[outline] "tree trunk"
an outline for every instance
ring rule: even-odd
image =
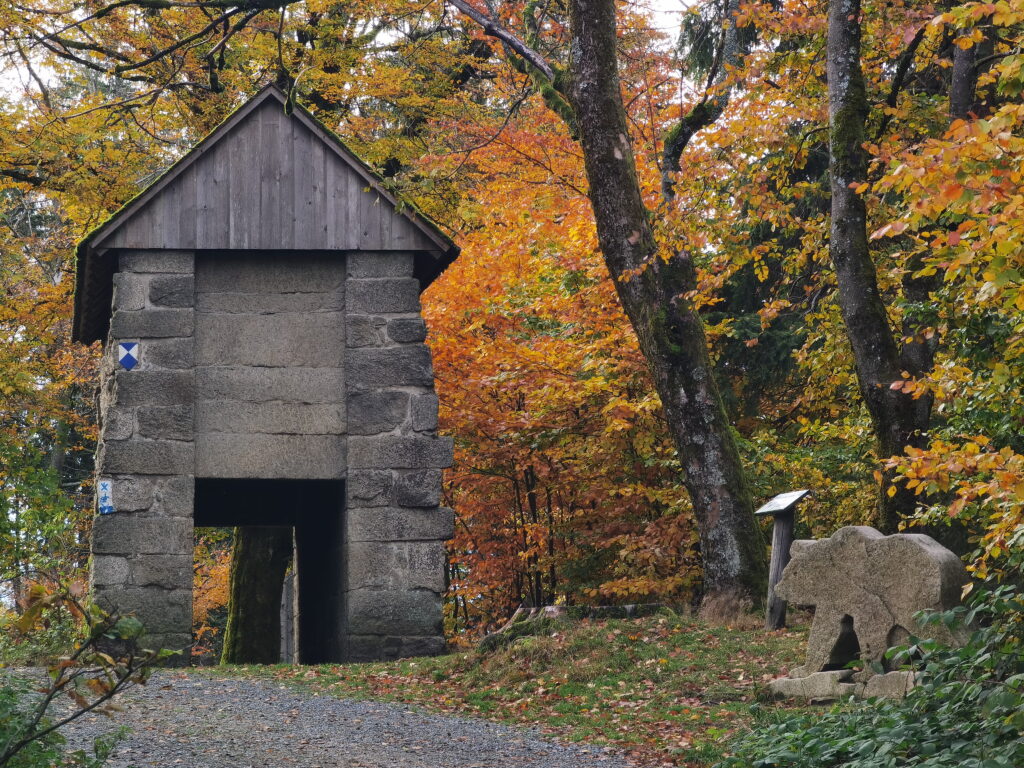
[[[650,367],[679,453],[699,530],[704,570],[704,611],[716,611],[742,600],[763,601],[767,582],[766,546],[752,513],[752,500],[731,428],[714,379],[702,322],[686,296],[697,287],[696,269],[689,254],[681,251],[666,262],[658,256],[648,212],[643,202],[627,128],[617,69],[614,0],[569,0],[572,49],[570,99],[575,110],[600,246],[623,306],[637,334],[642,351]]]
[[[976,60],[977,46],[964,49],[954,45],[954,50],[950,89],[950,116],[954,119],[967,119],[970,113],[975,107],[975,98],[977,82]]]
[[[281,659],[281,640],[280,613],[284,578],[292,557],[293,547],[292,529],[287,527],[246,526],[235,528],[229,586],[228,620],[226,625],[221,663],[230,664],[260,663],[265,664],[279,663]]]
[[[869,109],[860,62],[861,51],[860,0],[830,0],[827,52],[831,169],[831,217],[830,254],[836,274],[840,307],[855,360],[860,391],[870,414],[882,460],[904,453],[906,446],[921,447],[926,442],[932,402],[928,395],[916,399],[891,386],[903,379],[902,372],[918,377],[932,367],[933,345],[920,339],[907,327],[911,340],[900,350],[878,288],[875,266],[869,250],[866,205],[856,186],[866,182],[869,157],[864,147],[866,123]],[[896,531],[901,518],[913,513],[917,503],[915,494],[896,481],[892,470],[882,470],[879,527],[888,534]]]

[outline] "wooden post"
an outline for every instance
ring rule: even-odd
[[[809,494],[809,490],[800,490],[778,495],[755,512],[759,515],[772,515],[774,521],[765,624],[766,629],[775,630],[785,627],[787,607],[786,601],[776,596],[775,587],[781,579],[783,571],[790,560],[790,551],[793,540],[795,523],[795,507],[800,500]]]
[[[790,561],[790,549],[793,539],[795,520],[795,513],[791,510],[774,515],[771,561],[770,563],[768,597],[766,613],[766,629],[773,630],[780,629],[785,626],[787,609],[787,602],[775,594],[775,587],[781,579],[783,570]]]

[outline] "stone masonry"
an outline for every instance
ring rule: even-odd
[[[195,367],[196,385],[195,420],[196,476],[212,478],[338,479],[345,477],[344,329],[345,257],[334,254],[228,253],[201,254],[196,261]]]
[[[100,417],[100,445],[97,457],[97,476],[112,480],[116,512],[96,518],[93,532],[91,581],[96,598],[109,607],[136,615],[148,631],[143,644],[178,649],[191,643],[194,465],[193,417],[195,390],[193,347],[193,285],[194,259],[191,252],[126,252],[119,257],[119,271],[115,276],[110,336],[101,362]],[[123,370],[117,359],[118,341],[139,341],[141,362],[134,370]]]
[[[443,651],[441,599],[445,588],[445,542],[453,533],[453,512],[441,506],[441,473],[452,461],[452,439],[436,436],[438,404],[419,296],[458,255],[458,247],[433,224],[396,198],[388,186],[314,117],[270,85],[221,123],[201,144],[78,245],[73,338],[86,344],[104,340],[99,399],[98,500],[92,547],[92,588],[99,602],[137,616],[147,628],[144,644],[181,649],[191,641],[193,526],[288,526],[294,530],[299,660],[316,661],[372,660]]]
[[[115,284],[111,329],[102,364],[99,476],[112,480],[116,513],[96,517],[92,585],[102,602],[140,617],[147,629],[146,642],[174,648],[188,645],[191,617],[193,490],[196,477],[298,479],[340,478],[346,483],[342,552],[336,575],[344,591],[341,645],[348,660],[368,660],[442,652],[441,597],[445,588],[445,540],[453,534],[453,512],[440,506],[442,469],[452,461],[452,439],[436,437],[438,405],[411,254],[386,252],[319,255],[253,254],[246,256],[139,250],[122,254]],[[122,370],[115,358],[119,341],[138,341],[141,359],[135,370]]]
[[[791,547],[792,558],[775,590],[779,596],[796,605],[814,605],[815,611],[809,634],[805,665],[791,670],[788,677],[773,680],[770,687],[777,695],[816,699],[838,698],[846,695],[900,697],[914,684],[912,672],[887,669],[886,650],[906,643],[911,636],[934,639],[950,646],[962,642],[961,634],[940,624],[921,625],[916,616],[923,611],[945,611],[959,604],[961,589],[968,577],[964,565],[955,554],[924,534],[898,534],[885,536],[871,527],[848,525],[824,540],[796,540]],[[856,673],[846,665],[859,659],[864,669]],[[878,667],[885,669],[885,674],[875,674]]]
[[[345,365],[347,380],[348,467],[346,523],[347,574],[347,620],[350,660],[366,660],[438,653],[444,648],[441,620],[441,596],[445,589],[445,540],[453,535],[453,512],[440,506],[441,470],[452,462],[452,439],[435,437],[438,403],[433,387],[433,372],[422,319],[411,253],[360,253],[349,255],[347,264]]]

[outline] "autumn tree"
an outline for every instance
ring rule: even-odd
[[[573,128],[579,134],[600,247],[620,299],[649,365],[682,461],[686,486],[692,499],[701,540],[706,604],[727,603],[738,597],[760,599],[766,580],[764,544],[753,517],[752,500],[740,457],[712,370],[703,324],[690,299],[698,284],[693,255],[685,247],[668,252],[658,247],[651,221],[654,213],[647,205],[640,185],[624,111],[618,70],[615,3],[608,0],[568,3],[568,47],[571,53],[566,71],[558,71],[537,52],[491,16],[464,0],[452,0],[453,4],[511,49],[511,56],[520,57],[543,88],[556,90],[570,108]],[[677,151],[685,146],[677,132]]]
[[[591,199],[601,247],[626,313],[635,328],[683,460],[685,482],[694,502],[705,566],[705,588],[708,599],[761,598],[766,571],[763,539],[752,515],[752,501],[739,454],[712,372],[703,325],[689,295],[698,287],[693,256],[686,248],[659,249],[651,223],[656,201],[644,201],[624,113],[616,52],[616,12],[613,2],[569,5],[567,50],[574,52],[563,72],[493,16],[462,0],[452,3],[515,53],[510,60],[531,77],[546,103],[566,119],[580,139],[589,178]],[[145,0],[102,6],[85,17],[53,21],[53,9],[34,8],[20,14],[22,28],[39,45],[67,61],[148,87],[128,100],[135,101],[163,88],[197,87],[204,69],[209,90],[221,89],[227,42],[249,28],[257,28],[270,3],[232,6],[216,2],[150,4]],[[158,43],[125,50],[117,20],[140,14]],[[348,23],[349,12],[311,6],[309,30]],[[278,69],[289,70],[294,46],[286,50],[278,37]],[[722,56],[729,61],[734,59],[735,35],[724,35]],[[188,32],[170,26],[171,19],[188,17],[196,26]],[[531,3],[526,20],[539,42],[540,26]],[[724,18],[725,30],[735,29],[735,19]],[[85,29],[103,28],[104,35],[86,34]],[[683,150],[677,131],[674,146]],[[290,3],[282,3],[282,19]]]
[[[700,528],[709,585],[752,585],[762,551],[748,522],[751,491],[761,497],[798,483],[818,491],[804,511],[805,534],[826,534],[841,524],[961,517],[990,527],[986,545],[992,558],[1012,543],[1020,513],[1019,266],[1017,199],[1020,11],[1016,2],[935,7],[862,1],[861,11],[830,21],[826,9],[795,3],[703,3],[685,18],[685,70],[653,51],[642,15],[607,3],[491,3],[293,2],[280,6],[144,1],[95,6],[91,16],[60,0],[40,0],[0,12],[7,59],[26,75],[24,97],[6,101],[0,172],[7,189],[55,201],[76,237],[183,152],[261,82],[282,81],[429,214],[463,233],[465,276],[482,284],[479,302],[443,277],[425,299],[439,372],[474,369],[449,390],[448,424],[465,436],[447,486],[462,526],[453,557],[458,592],[479,607],[485,594],[496,614],[518,599],[635,587],[634,596],[677,566],[690,568],[689,509],[672,482],[666,434],[677,449]],[[60,329],[33,308],[28,281],[10,327]],[[12,330],[12,361],[35,376],[36,349]],[[859,39],[858,57],[837,57],[828,36],[850,42]],[[877,517],[871,470],[882,472],[884,517]],[[627,319],[600,304],[615,293]],[[584,561],[592,565],[593,584],[574,576]],[[628,488],[648,496],[648,508],[623,495]],[[67,301],[67,264],[63,283],[49,294]],[[25,386],[26,404],[42,395]]]

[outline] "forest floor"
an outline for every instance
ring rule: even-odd
[[[375,664],[220,668],[209,675],[229,674],[284,683],[321,695],[402,703],[425,711],[477,717],[532,728],[561,741],[613,748],[637,765],[707,766],[722,758],[731,735],[757,721],[771,720],[793,705],[774,704],[766,694],[766,682],[799,663],[806,636],[805,628],[779,632],[708,625],[694,619],[665,615],[640,619],[563,622],[541,627],[536,635],[519,638],[506,647],[485,653],[472,649],[444,656]]]
[[[533,732],[476,719],[424,713],[397,704],[337,698],[267,680],[242,679],[199,671],[164,670],[156,672],[146,685],[134,687],[118,699],[124,710],[109,720],[99,715],[85,715],[62,730],[71,747],[89,750],[94,738],[122,728],[126,736],[115,748],[106,768],[403,768],[627,768],[623,756],[601,748],[556,743]]]
[[[536,623],[531,633],[486,653],[473,649],[438,657],[373,664],[305,666],[243,666],[157,671],[147,685],[133,688],[118,699],[124,710],[109,720],[89,714],[63,730],[73,748],[88,748],[95,737],[123,728],[126,735],[116,748],[108,768],[277,768],[291,765],[309,768],[609,768],[713,765],[727,750],[730,737],[739,730],[776,717],[793,706],[773,703],[765,693],[765,683],[797,663],[806,636],[803,630],[775,632],[709,625],[672,614],[640,619]]]

